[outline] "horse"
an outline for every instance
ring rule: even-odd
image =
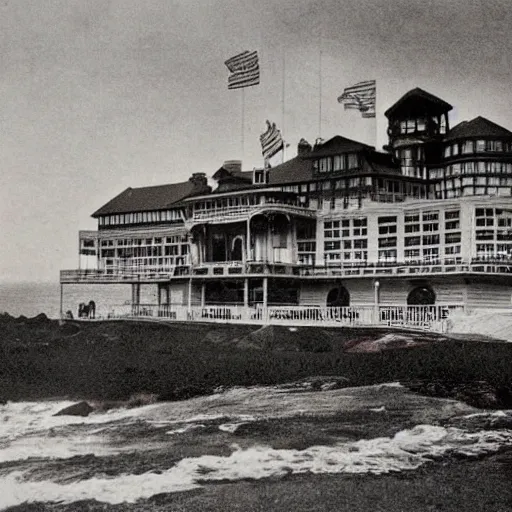
[[[78,318],[88,318],[89,314],[89,306],[84,303],[80,303],[78,307]]]
[[[95,314],[96,306],[94,301],[92,300],[90,300],[87,306],[88,310],[88,317],[92,319],[95,319]]]
[[[92,299],[88,304],[82,303],[79,304],[78,313],[78,317],[81,318],[85,318],[94,319],[95,317],[95,311],[96,307],[95,303]]]

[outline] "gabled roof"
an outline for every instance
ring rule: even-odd
[[[303,181],[309,181],[313,179],[313,161],[302,157],[297,156],[275,167],[269,168],[269,185],[292,183]]]
[[[128,188],[118,195],[92,214],[92,217],[109,214],[159,210],[166,209],[183,199],[195,191],[194,184],[190,181],[186,182],[137,188]]]
[[[368,149],[374,149],[370,146],[338,135],[321,144],[316,144],[312,151],[307,154],[307,158],[316,158],[338,154],[358,152]]]
[[[459,139],[463,139],[480,137],[485,138],[508,138],[512,137],[512,132],[483,117],[479,116],[469,121],[463,121],[452,128],[444,140],[447,141]]]
[[[451,111],[453,107],[443,100],[419,88],[415,88],[404,95],[393,105],[388,109],[384,113],[387,118],[394,117],[408,116],[415,117],[418,115],[423,115],[427,112],[436,115]]]
[[[313,162],[311,159],[297,156],[269,170],[269,185],[279,185],[291,183],[295,183],[317,179],[326,179],[325,175],[314,175],[313,168]],[[363,151],[362,155],[365,161],[364,169],[378,173],[399,173],[399,167],[393,162],[391,154],[377,152],[371,149]],[[337,173],[336,178],[348,173],[350,171],[343,171],[339,176]]]
[[[364,155],[367,163],[370,168],[377,173],[400,173],[400,168],[398,164],[393,161],[392,155],[388,153],[384,153],[373,151],[368,151],[364,153]]]

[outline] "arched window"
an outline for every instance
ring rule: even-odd
[[[407,305],[434,305],[436,300],[436,296],[434,291],[428,286],[420,286],[415,288],[408,294],[407,301]]]
[[[327,307],[346,307],[350,306],[350,295],[348,291],[344,286],[340,285],[339,287],[333,289],[328,293],[327,298]]]

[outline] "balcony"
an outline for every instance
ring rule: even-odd
[[[316,214],[316,210],[297,205],[265,200],[263,202],[253,205],[248,205],[228,206],[221,208],[214,208],[206,210],[195,210],[190,218],[185,222],[188,229],[195,224],[206,222],[213,223],[226,223],[242,221],[246,220],[255,215],[266,211],[270,211],[290,214],[305,217],[314,218]]]
[[[207,263],[192,266],[159,267],[155,266],[129,268],[112,268],[104,270],[61,270],[59,281],[63,284],[87,282],[91,283],[114,282],[159,282],[186,277],[208,278],[274,276],[300,277],[305,279],[336,278],[403,277],[435,275],[478,274],[512,274],[512,260],[486,259],[475,258],[469,263],[451,260],[424,262],[419,261],[407,262],[381,262],[376,264],[360,262],[340,265],[310,265],[283,263],[274,263],[254,261],[244,262],[239,261]]]
[[[178,266],[174,267],[147,267],[132,269],[134,268],[114,268],[101,270],[95,269],[86,269],[60,270],[60,284],[85,283],[124,283],[122,282],[130,283],[142,281],[143,282],[156,282],[167,281],[173,278],[177,278],[190,275],[190,270],[188,266]]]

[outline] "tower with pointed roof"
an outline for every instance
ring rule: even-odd
[[[388,131],[389,143],[388,148],[400,164],[402,175],[409,177],[416,177],[424,179],[428,177],[427,169],[429,165],[433,165],[439,162],[441,154],[441,142],[443,138],[449,131],[449,122],[448,113],[453,107],[443,100],[419,88],[416,88],[408,92],[386,111],[385,115],[388,119]]]

